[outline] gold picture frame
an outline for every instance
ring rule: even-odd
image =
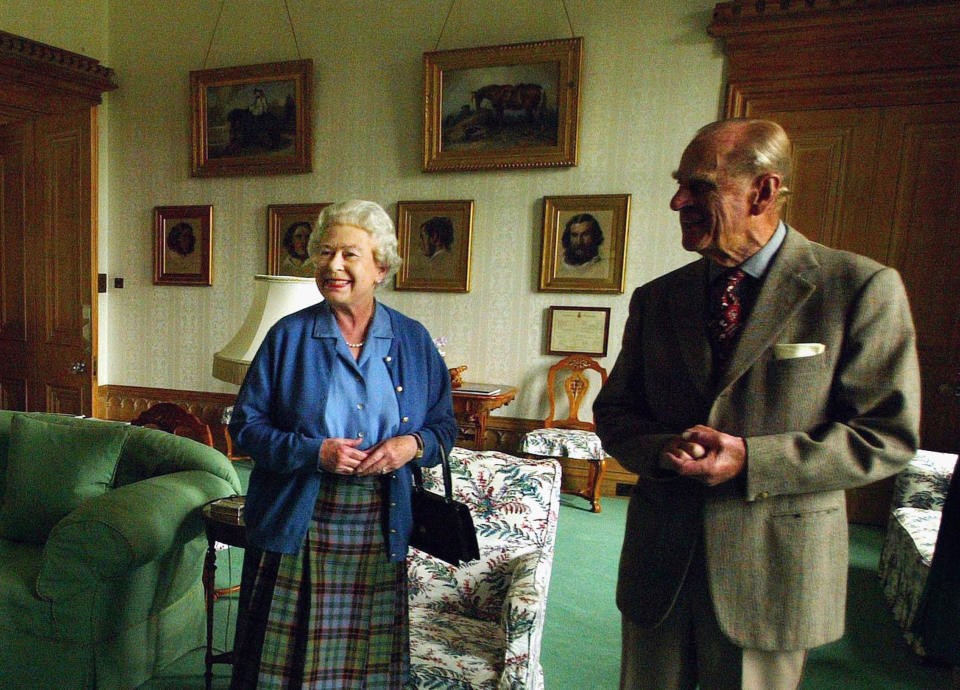
[[[163,206],[154,208],[154,251],[153,255],[154,275],[153,283],[157,285],[212,286],[212,255],[213,205],[192,206]]]
[[[426,172],[576,166],[578,162],[578,138],[583,38],[575,38],[424,53],[424,109],[422,170]]]
[[[611,195],[548,196],[544,198],[543,234],[539,290],[550,292],[624,293],[625,271],[631,199],[629,194]]]
[[[290,204],[275,204],[267,206],[268,274],[301,277],[314,277],[314,265],[306,255],[306,242],[322,209],[331,203]]]
[[[548,314],[547,345],[547,354],[558,355],[584,354],[597,357],[603,357],[607,355],[610,315],[610,307],[582,307],[550,306]]]
[[[313,61],[308,59],[195,71],[190,72],[192,152],[191,174],[196,177],[306,173],[312,171],[312,101]]]
[[[443,201],[399,201],[397,205],[397,230],[400,255],[403,261],[395,279],[395,289],[440,292],[469,292],[474,202],[470,200],[447,200]]]

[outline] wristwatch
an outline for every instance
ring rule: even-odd
[[[416,440],[417,446],[417,450],[414,456],[414,459],[418,459],[423,457],[424,453],[424,443],[422,438],[420,434],[416,432],[412,434]]]

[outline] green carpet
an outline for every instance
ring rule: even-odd
[[[603,498],[601,514],[589,513],[584,500],[564,495],[561,502],[557,541],[541,655],[546,688],[553,690],[616,689],[618,685],[620,648],[619,615],[614,602],[616,570],[627,505],[625,498]],[[847,633],[841,640],[811,652],[802,690],[876,690],[880,689],[927,690],[950,687],[949,669],[926,664],[910,652],[894,622],[882,595],[876,572],[882,534],[878,529],[854,525],[851,529],[850,586],[848,600]],[[187,654],[140,688],[144,690],[184,690],[203,687],[203,649]],[[236,596],[220,598],[215,607],[215,647],[220,650],[232,647],[233,621],[236,611]],[[220,587],[239,580],[242,550],[230,549],[219,554],[217,580]],[[213,688],[223,689],[229,686],[229,666],[216,665]]]

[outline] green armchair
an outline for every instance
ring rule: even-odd
[[[114,688],[138,686],[171,661],[203,644],[205,625],[201,577],[206,544],[200,507],[209,500],[241,492],[239,477],[227,458],[211,447],[160,431],[113,422],[49,414],[0,411],[0,687]]]

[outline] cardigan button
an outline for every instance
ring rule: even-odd
[[[396,387],[396,391],[398,392],[402,392],[403,391],[403,387],[404,386],[400,385]]]
[[[403,423],[407,423],[409,421],[409,417],[407,416],[405,416],[401,418],[401,420]]]
[[[392,361],[392,357],[388,355],[384,359],[384,361],[388,363]]]

